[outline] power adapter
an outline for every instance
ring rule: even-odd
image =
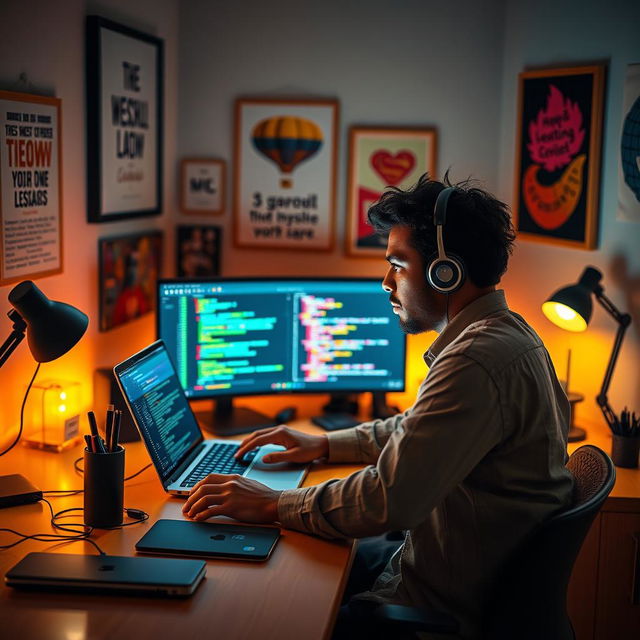
[[[0,508],[9,507],[38,502],[43,498],[42,491],[38,489],[33,485],[23,476],[19,474],[0,476]]]

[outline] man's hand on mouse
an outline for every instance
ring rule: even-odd
[[[277,504],[281,492],[273,490],[257,481],[239,475],[211,474],[193,486],[187,500],[182,509],[184,515],[197,521],[201,521],[213,516],[227,516],[244,522],[263,523],[270,523],[278,520]]]
[[[329,448],[327,435],[312,435],[296,431],[284,426],[270,428],[256,431],[243,440],[240,446],[234,455],[238,460],[252,449],[268,444],[280,445],[285,447],[285,451],[271,453],[263,457],[262,461],[266,463],[286,462],[299,463],[307,463],[329,455]]]

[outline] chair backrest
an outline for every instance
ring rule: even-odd
[[[573,565],[592,522],[615,484],[615,468],[608,455],[595,446],[585,445],[576,450],[570,457],[567,466],[574,478],[573,505],[541,524],[521,546],[508,562],[496,585],[496,590],[489,605],[485,623],[485,635],[486,639],[551,640],[571,640],[575,637],[566,610],[567,589]]]

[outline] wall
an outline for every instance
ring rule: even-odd
[[[225,226],[223,275],[355,275],[383,277],[386,265],[383,259],[345,258],[344,233],[348,129],[353,124],[435,126],[438,130],[438,166],[441,171],[451,166],[453,179],[461,179],[473,174],[494,190],[499,179],[497,172],[503,28],[503,2],[497,1],[479,3],[465,0],[453,4],[406,0],[373,0],[365,4],[332,0],[321,2],[278,1],[277,5],[251,0],[221,3],[191,0],[180,5],[180,42],[178,149],[180,156],[217,156],[230,162],[227,192],[231,193],[233,166],[233,108],[236,97],[252,96],[337,97],[340,105],[339,160],[337,170],[337,236],[335,249],[331,254],[233,249],[230,196],[226,215],[212,221]],[[418,383],[426,371],[421,355],[434,336],[410,337],[411,362],[408,373],[409,391],[397,399],[406,405],[412,401]]]
[[[165,156],[164,187],[165,212],[172,210],[175,199],[174,161],[176,150],[178,4],[176,0],[144,0],[132,3],[121,0],[108,0],[101,2],[29,0],[3,0],[0,9],[0,89],[55,95],[62,99],[63,200],[64,222],[64,274],[38,280],[38,284],[49,297],[71,303],[86,312],[91,319],[87,334],[75,348],[57,361],[42,365],[38,378],[71,378],[82,382],[85,405],[91,406],[93,370],[99,366],[109,366],[149,343],[155,336],[154,322],[152,314],[107,333],[98,332],[98,283],[97,242],[99,237],[122,234],[140,229],[167,228],[166,247],[173,246],[167,214],[157,217],[102,224],[87,224],[86,219],[85,118],[84,67],[84,20],[86,14],[98,14],[165,39],[165,124],[164,147]],[[20,401],[35,366],[25,341],[1,370],[0,443],[12,439],[19,420]],[[0,287],[0,341],[10,333],[11,326],[7,316],[9,287]],[[28,86],[17,83],[21,72],[27,74]],[[172,269],[173,253],[167,250],[166,267]]]
[[[544,0],[533,3],[521,0],[507,2],[503,64],[499,181],[499,195],[509,202],[513,197],[513,168],[515,149],[517,78],[519,72],[527,68],[607,62],[609,75],[606,82],[600,205],[599,245],[597,251],[585,251],[520,241],[504,284],[512,306],[524,314],[542,336],[550,350],[560,376],[565,377],[567,349],[572,348],[571,389],[585,394],[586,400],[577,408],[577,422],[604,424],[595,400],[603,378],[617,327],[615,321],[597,304],[588,330],[582,334],[570,334],[550,324],[540,311],[540,305],[555,289],[577,280],[585,265],[594,265],[603,272],[605,292],[622,311],[629,310],[634,320],[626,336],[609,392],[611,404],[618,412],[626,405],[640,413],[640,241],[640,223],[616,221],[618,155],[624,75],[626,64],[640,63],[640,39],[638,35],[640,20],[640,3],[622,0],[612,0],[606,3],[571,0],[560,3]]]

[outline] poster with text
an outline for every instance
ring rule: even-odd
[[[522,72],[519,77],[519,97],[514,214],[518,235],[526,239],[586,249],[596,249],[598,215],[603,104],[604,66],[595,66]]]
[[[236,246],[311,250],[331,250],[333,243],[338,106],[336,101],[240,99],[236,104],[236,132],[234,186],[234,216],[235,242]]]
[[[87,20],[87,94],[88,152],[88,221],[95,222],[158,214],[162,208],[162,90],[163,44],[160,39],[95,16],[89,16]]]
[[[225,200],[225,162],[220,160],[201,158],[184,158],[181,164],[181,208],[184,214],[218,214],[224,210]]]
[[[60,125],[61,121],[61,103],[59,99],[12,92],[0,91],[0,285],[60,273],[63,267],[62,224],[62,181]]]
[[[640,222],[640,64],[633,64],[627,66],[624,90],[622,117],[622,127],[620,141],[618,175],[618,200],[617,219],[630,222]]]
[[[374,128],[354,127],[350,130],[346,252],[350,255],[364,257],[378,257],[384,254],[387,244],[386,238],[378,235],[367,220],[368,208],[377,201],[387,187],[407,188],[415,184],[423,173],[428,172],[431,177],[436,177],[436,131],[431,129]]]

